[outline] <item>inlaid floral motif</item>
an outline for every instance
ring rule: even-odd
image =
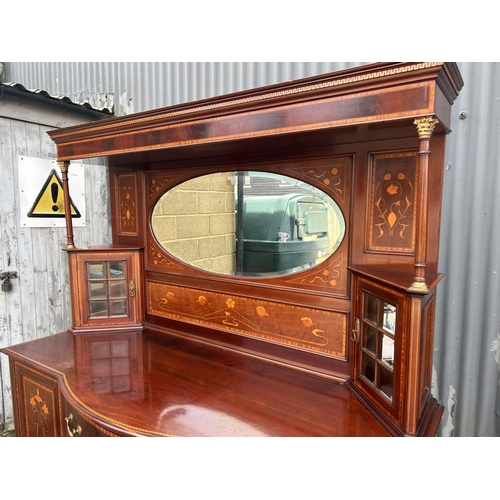
[[[136,178],[134,174],[123,174],[117,176],[119,216],[119,233],[125,235],[137,235],[138,231],[137,226],[137,195]]]
[[[324,345],[328,344],[328,340],[326,337],[319,335],[320,332],[324,334],[324,330],[323,330],[316,328],[311,330],[312,334],[316,337],[317,337],[321,339],[326,343]],[[315,326],[313,321],[311,318],[307,317],[302,317],[301,320],[302,324],[306,327],[310,328],[313,326]]]
[[[199,289],[149,282],[150,313],[182,320],[220,327],[231,331],[297,347],[309,349],[339,356],[345,356],[346,322],[346,314],[297,306],[287,305],[209,291],[204,291],[201,295]]]
[[[154,196],[157,193],[164,190],[165,186],[167,186],[171,181],[170,177],[169,178],[160,180],[156,179],[151,179],[150,184],[150,197]]]
[[[44,437],[49,430],[48,425],[49,410],[46,404],[41,397],[37,388],[36,394],[30,398],[30,405],[32,409],[32,420],[36,427],[36,435],[39,436],[41,432]]]
[[[305,327],[310,327],[314,324],[313,323],[311,319],[307,317],[303,317],[302,319],[301,317],[301,321]]]
[[[339,258],[327,264],[327,267],[317,266],[314,271],[300,277],[288,280],[289,283],[295,283],[309,286],[312,288],[340,288],[342,285],[342,276],[341,272],[343,268],[342,265],[343,259],[342,254]]]
[[[259,317],[263,317],[268,316],[270,315],[266,312],[266,309],[262,306],[258,306],[257,308],[256,306],[256,311]]]
[[[153,241],[151,243],[150,256],[150,264],[157,266],[163,266],[171,268],[180,268],[180,266],[161,251],[157,248]]]
[[[346,165],[342,164],[339,164],[334,166],[322,167],[317,166],[313,169],[300,169],[300,173],[321,183],[327,192],[329,191],[335,193],[342,202],[345,202],[346,188]]]
[[[158,176],[149,179],[149,194],[150,200],[160,193],[162,193],[166,191],[170,185],[174,183],[179,177],[178,175]]]
[[[415,184],[417,164],[417,153],[406,153],[379,155],[374,157],[373,163],[370,226],[369,241],[368,249],[379,250],[410,252],[414,250],[415,226]]]
[[[167,310],[167,306],[169,302],[170,301],[174,298],[174,294],[171,292],[167,292],[166,296],[163,296],[158,303],[158,306],[160,309]]]
[[[378,237],[382,237],[385,231],[389,232],[390,236],[394,236],[394,231],[398,231],[399,237],[405,239],[409,237],[405,230],[410,226],[407,219],[410,208],[413,204],[413,185],[407,178],[404,173],[399,172],[394,180],[390,173],[385,175],[376,187],[377,198],[375,205],[378,211],[377,215],[379,222],[375,224],[379,231]]]

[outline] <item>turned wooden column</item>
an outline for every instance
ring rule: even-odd
[[[64,199],[65,220],[66,224],[67,236],[67,248],[75,248],[73,236],[73,231],[71,211],[71,205],[69,191],[68,173],[69,165],[69,161],[59,161],[58,164],[61,171],[62,176],[62,180]]]
[[[427,248],[428,212],[428,175],[430,148],[430,141],[434,129],[438,121],[434,116],[426,116],[414,120],[419,136],[419,143],[417,183],[418,188],[417,199],[416,234],[415,250],[414,279],[409,291],[424,293],[430,291],[425,276],[426,270]]]

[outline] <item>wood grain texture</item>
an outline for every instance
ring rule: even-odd
[[[75,336],[65,332],[3,350],[14,360],[29,370],[41,372],[57,380],[63,396],[81,415],[110,432],[125,435],[174,436],[387,436],[388,432],[370,414],[345,387],[337,383],[275,366],[191,341],[145,331],[141,334],[111,334]]]
[[[347,315],[338,312],[307,308],[258,299],[254,299],[238,296],[169,285],[162,283],[148,282],[149,313],[221,328],[244,335],[248,335],[268,341],[288,345],[296,348],[309,350],[345,359],[347,355]]]
[[[463,83],[452,63],[381,63],[367,66],[241,92],[222,97],[205,99],[190,105],[179,105],[143,113],[139,116],[114,119],[87,129],[76,127],[63,133],[53,132],[50,137],[57,143],[59,160],[132,152],[159,148],[166,149],[184,145],[219,143],[307,130],[400,119],[442,112],[434,107],[436,81],[441,89],[445,88],[448,102],[452,103]],[[444,116],[444,124],[448,122],[449,116]]]

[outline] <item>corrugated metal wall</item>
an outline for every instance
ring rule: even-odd
[[[447,274],[439,289],[435,344],[435,393],[446,408],[439,434],[445,436],[500,436],[500,389],[499,385],[500,351],[499,279],[500,267],[500,63],[458,63],[465,85],[453,108],[452,129],[447,148],[442,227],[440,270]],[[66,94],[74,100],[87,99],[97,107],[114,102],[115,114],[121,115],[336,70],[361,64],[356,62],[304,63],[237,63],[139,63],[27,63],[8,63],[3,80],[21,83],[28,88],[40,88],[52,94]],[[458,117],[463,110],[466,114],[465,120]]]
[[[500,293],[499,289],[500,259],[500,63],[458,63],[465,84],[453,108],[452,133],[448,139],[446,161],[441,240],[440,268],[447,276],[440,286],[436,329],[434,365],[437,373],[437,393],[446,407],[441,431],[443,435],[472,436],[500,436],[500,395],[499,378],[500,358]],[[460,112],[466,112],[466,119],[460,119]]]
[[[41,88],[53,95],[64,94],[76,101],[87,97],[93,105],[100,108],[102,102],[111,95],[114,97],[115,115],[122,115],[223,94],[350,67],[363,63],[315,62],[300,63],[258,62],[165,62],[161,63],[143,62],[90,62],[86,63],[70,62],[65,63],[53,62],[49,63],[37,62],[9,62],[6,66],[6,73],[3,80],[21,83],[27,88],[32,89]]]

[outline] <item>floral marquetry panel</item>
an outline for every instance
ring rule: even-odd
[[[347,318],[346,314],[330,311],[287,305],[280,303],[261,300],[153,282],[148,282],[150,313],[183,321],[203,324],[274,342],[341,358],[346,358],[346,338]]]
[[[138,214],[137,210],[138,206],[137,195],[137,182],[135,173],[127,173],[116,175],[119,214],[118,221],[118,234],[122,236],[138,236]]]
[[[30,437],[53,437],[58,436],[60,431],[57,427],[57,423],[59,419],[60,410],[59,406],[60,402],[57,381],[23,365],[16,364],[16,373],[19,395],[19,406],[18,411],[22,428],[18,431],[21,436]]]
[[[348,210],[348,204],[350,196],[350,188],[352,161],[352,157],[332,157],[328,158],[304,161],[300,166],[291,166],[288,170],[288,174],[302,177],[306,179],[312,184],[316,185],[330,195],[341,206],[344,211]]]
[[[149,245],[148,259],[148,263],[149,267],[157,267],[171,269],[182,269],[182,266],[176,261],[163,249],[155,242],[151,241]]]
[[[306,289],[318,290],[322,290],[334,293],[345,293],[346,287],[346,267],[344,263],[346,261],[344,250],[339,255],[332,258],[322,265],[316,267],[309,271],[302,272],[298,277],[294,277],[285,281],[295,286]]]
[[[377,154],[372,157],[370,205],[366,250],[371,251],[414,253],[415,249],[415,234],[417,161],[418,157],[417,152],[406,152],[408,153]]]

